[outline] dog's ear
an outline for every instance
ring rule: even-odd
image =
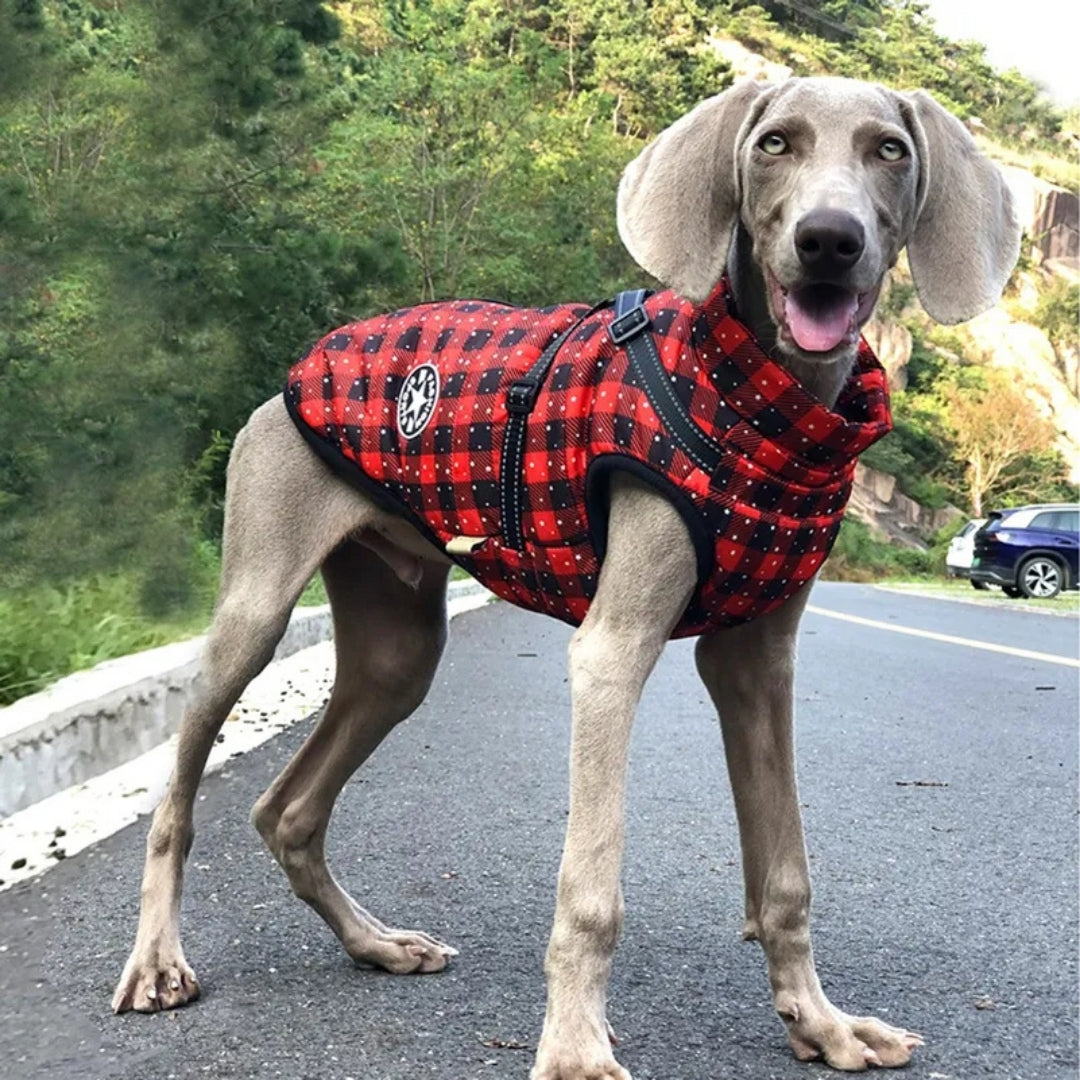
[[[752,113],[756,113],[771,85],[746,81],[702,103],[664,131],[627,166],[618,189],[617,222],[620,237],[634,260],[646,271],[691,301],[699,302],[708,296],[724,272],[739,205],[739,183],[736,157],[741,133]]]
[[[968,320],[997,303],[1018,258],[1021,233],[1009,189],[999,169],[979,152],[973,138],[962,124],[923,90],[899,95],[902,113],[917,145],[919,163],[917,218],[907,246],[912,275],[922,307],[939,323],[952,324]]]

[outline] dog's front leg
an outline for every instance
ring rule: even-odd
[[[548,985],[548,1008],[531,1080],[630,1080],[629,1074],[614,1061],[606,1018],[606,987],[622,918],[622,898],[619,880],[624,839],[625,778],[632,721],[643,685],[691,594],[695,579],[694,553],[684,525],[668,504],[650,490],[624,481],[614,490],[607,552],[596,596],[585,620],[572,639],[569,654],[573,707],[570,808],[564,852],[559,874],[556,914],[545,963]]]
[[[787,1026],[791,1048],[801,1060],[823,1058],[833,1067],[846,1070],[905,1065],[921,1037],[870,1017],[849,1016],[832,1005],[825,996],[815,970],[809,931],[810,882],[796,782],[793,727],[793,687],[797,624],[810,589],[777,611],[750,624],[701,638],[695,654],[699,671],[720,714],[726,755],[739,823],[746,891],[745,938],[760,940],[766,954],[776,1010]]]

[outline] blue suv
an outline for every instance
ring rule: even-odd
[[[1080,550],[1080,508],[1071,504],[1042,504],[991,512],[986,522],[975,535],[973,563],[970,572],[971,582],[1000,585],[1009,597],[1051,598],[1064,589],[1076,589],[1080,580],[1078,557]]]

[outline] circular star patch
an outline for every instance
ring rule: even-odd
[[[431,364],[423,364],[411,370],[402,385],[398,400],[397,415],[397,423],[399,431],[403,438],[410,439],[420,434],[426,427],[434,414],[439,392],[439,376],[437,368]]]

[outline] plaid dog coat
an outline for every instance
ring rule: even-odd
[[[416,306],[345,326],[319,341],[289,373],[285,393],[287,408],[307,442],[339,473],[400,515],[497,595],[517,605],[578,625],[594,596],[606,542],[607,489],[612,472],[629,472],[663,492],[687,523],[697,554],[699,586],[672,636],[688,636],[750,620],[776,608],[812,578],[833,546],[850,492],[857,454],[891,429],[886,374],[863,341],[856,367],[831,411],[768,355],[732,313],[726,281],[697,307],[668,290],[655,294],[619,318],[611,308],[568,304],[524,310],[485,301],[449,301]]]

